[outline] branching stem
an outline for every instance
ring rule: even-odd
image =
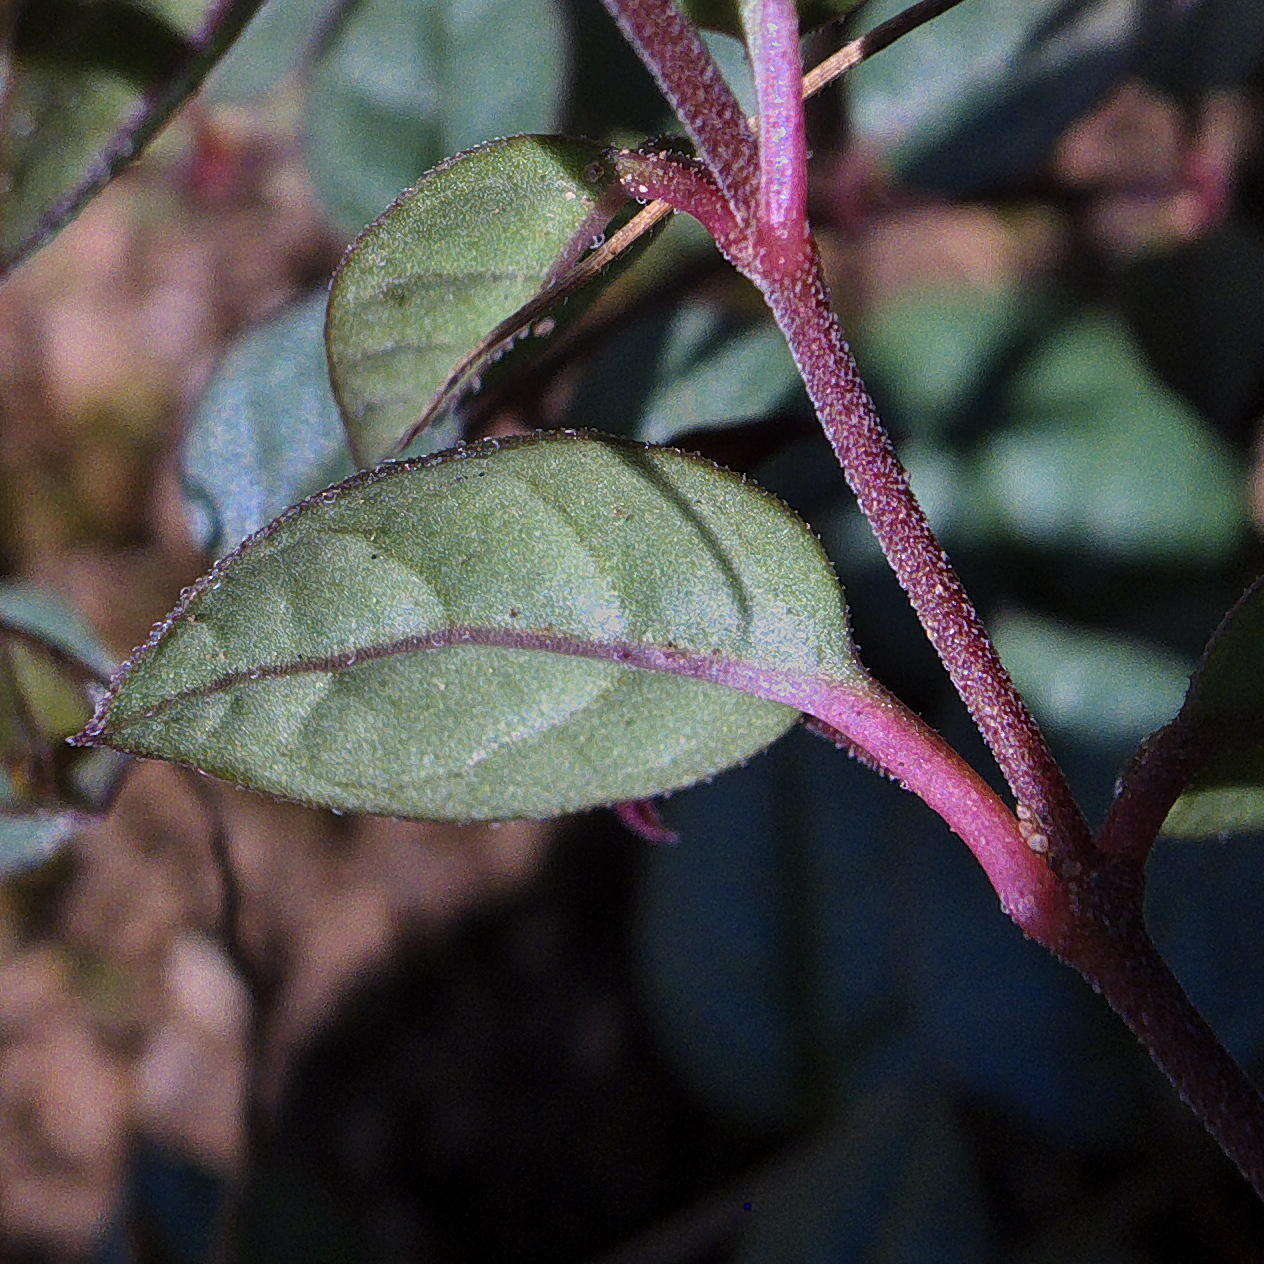
[[[786,94],[792,48],[797,71],[797,42],[788,29],[792,0],[742,0],[764,120],[759,127],[758,196],[745,216],[730,190],[750,184],[745,149],[735,178],[714,146],[700,146],[705,164],[737,215],[738,230],[716,233],[722,251],[760,288],[786,338],[827,435],[857,499],[935,649],[1018,799],[1017,817],[1010,814],[958,755],[893,700],[891,715],[875,700],[837,689],[821,697],[801,697],[792,689],[782,699],[810,713],[936,808],[976,853],[1004,904],[1022,927],[1085,975],[1132,1029],[1214,1137],[1264,1199],[1264,1100],[1196,1011],[1147,937],[1143,925],[1143,854],[1189,771],[1189,753],[1179,734],[1160,737],[1134,777],[1104,836],[1110,850],[1099,850],[1036,723],[1013,685],[963,587],[921,509],[859,373],[834,314],[814,243],[805,232],[803,253],[795,259],[767,249],[795,215],[800,186],[806,187],[801,126],[786,117],[802,103]],[[682,37],[674,26],[670,45],[643,28],[633,43],[660,81],[670,81]],[[686,124],[696,137],[732,113],[727,89],[711,102],[707,89],[690,97]],[[926,2],[897,17],[890,39],[952,5]],[[626,31],[651,0],[604,0]],[[705,182],[694,179],[681,209],[708,211]],[[674,193],[667,178],[658,191],[670,201]]]

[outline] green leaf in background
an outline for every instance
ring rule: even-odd
[[[1149,28],[1139,0],[1030,0],[1018,6],[1009,0],[972,0],[943,14],[901,38],[881,55],[859,65],[846,76],[855,139],[883,155],[886,162],[908,181],[951,195],[960,195],[1028,177],[1036,171],[1068,124],[1091,108],[1138,63]],[[872,0],[864,12],[874,25],[907,8],[907,0]]]
[[[979,457],[979,470],[988,484],[1000,526],[1025,543],[1108,555],[1127,560],[1180,559],[1203,562],[1222,560],[1240,545],[1245,528],[1243,474],[1231,455],[1187,404],[1153,377],[1135,343],[1117,317],[1089,309],[1058,328],[1025,363],[1011,381],[1007,403],[1012,420],[989,436]]]
[[[1017,286],[909,290],[869,312],[858,329],[857,347],[884,413],[897,434],[908,432],[914,485],[939,529],[952,541],[991,544],[1004,542],[1146,566],[1158,561],[1201,565],[1233,556],[1245,531],[1244,471],[1230,450],[1181,397],[1158,380],[1122,319],[1104,310],[1084,307],[1053,287]]]
[[[322,335],[326,295],[322,292],[305,299],[251,330],[228,351],[214,373],[191,420],[183,450],[184,483],[196,537],[210,552],[222,553],[297,500],[354,472],[338,410],[329,386]]]
[[[1187,684],[1189,664],[1168,650],[1095,629],[1069,626],[1066,622],[1027,611],[1003,614],[988,623],[1000,655],[1041,722],[1069,736],[1097,742],[1137,741],[1163,723],[1178,709]]]
[[[225,51],[262,0],[228,0],[218,7],[203,0],[23,0],[13,15],[13,38],[0,55],[0,78],[4,80],[5,106],[0,124],[0,272],[7,270],[58,232],[88,200],[152,140]],[[186,38],[199,25],[196,39]]]
[[[562,7],[550,0],[409,0],[362,0],[317,68],[311,86],[308,149],[310,166],[320,197],[336,222],[351,233],[363,226],[426,171],[447,156],[498,136],[555,129],[564,114],[568,55]]]
[[[327,338],[330,373],[353,450],[365,464],[390,454],[405,434],[440,411],[478,373],[488,356],[470,358],[482,339],[544,289],[561,262],[578,256],[605,226],[594,221],[599,199],[612,185],[597,147],[559,137],[519,136],[481,146],[437,166],[356,239],[334,276],[329,299]]]
[[[521,440],[472,445],[417,462],[384,466],[307,501],[218,565],[187,597],[114,683],[85,738],[195,766],[261,790],[342,810],[445,819],[540,817],[671,791],[739,762],[783,733],[796,717],[794,709],[725,686],[582,654],[591,645],[701,656],[701,660],[866,688],[866,679],[851,654],[841,593],[824,553],[799,518],[753,485],[700,459],[592,435],[552,432]]]
[[[248,25],[235,45],[206,80],[205,92],[217,99],[232,102],[246,102],[275,88],[285,75],[298,67],[331,11],[329,0],[267,0]]]
[[[1057,301],[1052,292],[1037,285],[1003,284],[994,286],[922,285],[903,290],[864,311],[853,329],[856,352],[881,403],[900,430],[916,438],[943,435],[947,430],[960,426],[976,397],[1011,360],[1016,349],[1056,313]]]
[[[115,751],[76,751],[65,743],[92,713],[91,687],[104,682],[109,660],[79,617],[50,593],[26,584],[0,584],[0,875],[40,862],[109,802],[124,763]]]
[[[1264,828],[1264,580],[1257,580],[1233,609],[1210,640],[1202,663],[1192,678],[1189,693],[1177,721],[1198,726],[1209,745],[1219,750],[1196,776],[1169,813],[1163,827],[1165,833],[1186,836],[1203,836]]]
[[[183,479],[195,536],[207,550],[219,555],[290,505],[355,471],[348,449],[341,417],[329,384],[323,334],[327,295],[322,291],[296,303],[268,321],[248,331],[227,353],[214,373],[191,420],[182,455]],[[436,450],[455,442],[454,426],[438,426],[427,432],[408,455]]]
[[[801,383],[783,338],[769,319],[736,320],[719,304],[693,299],[667,313],[657,312],[623,327],[587,365],[568,412],[576,418],[600,417],[603,429],[649,442],[665,443],[692,431],[714,429],[767,416],[802,397]]]

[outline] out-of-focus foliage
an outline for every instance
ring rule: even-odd
[[[991,188],[1033,175],[1067,125],[1092,106],[1139,63],[1151,20],[1144,0],[1033,0],[1017,9],[1005,0],[976,0],[947,13],[899,41],[887,54],[858,67],[848,82],[857,134],[865,143],[884,150],[903,175],[915,183],[953,196]],[[864,9],[866,20],[890,17],[907,6],[900,0],[875,0]]]
[[[157,0],[112,0],[107,4],[62,0],[29,0],[18,5],[10,48],[4,68],[5,109],[0,140],[0,170],[4,177],[0,210],[0,252],[7,256],[31,233],[51,204],[69,189],[140,100],[144,90],[175,70],[186,48],[168,8]]]
[[[554,130],[567,92],[568,52],[560,10],[551,0],[478,0],[456,5],[430,0],[400,4],[393,0],[360,0],[313,75],[308,116],[310,165],[318,190],[335,221],[353,233],[386,208],[396,196],[444,158],[491,139],[518,133]]]
[[[49,592],[20,584],[0,585],[0,853],[0,875],[43,861],[82,824],[110,801],[123,761],[111,752],[74,752],[64,743],[92,714],[90,687],[100,685],[109,666],[107,657],[78,616]]]
[[[346,431],[330,386],[323,336],[328,296],[323,291],[302,300],[248,332],[225,354],[193,414],[182,452],[182,471],[191,525],[199,543],[213,555],[220,556],[292,504],[351,474],[356,467],[347,447]],[[459,433],[449,421],[427,429],[404,455],[415,456],[453,445]]]
[[[1210,642],[1193,680],[1179,722],[1200,729],[1208,748],[1214,753],[1173,808],[1164,826],[1166,832],[1184,836],[1205,836],[1234,831],[1258,831],[1264,827],[1264,708],[1264,583],[1258,581],[1229,614]]]
[[[221,555],[291,504],[353,472],[340,415],[329,384],[322,341],[326,294],[315,294],[254,329],[226,354],[198,405],[183,448],[183,474],[195,536],[213,555]]]
[[[7,270],[52,237],[149,144],[188,96],[195,91],[263,0],[230,0],[215,6],[203,0],[22,0],[5,16],[0,53],[0,87],[4,108],[0,116],[0,268]]]
[[[684,434],[767,417],[802,399],[802,387],[783,338],[762,312],[753,319],[735,317],[718,303],[694,301],[680,304],[668,314],[648,313],[638,321],[628,322],[586,366],[569,408],[576,425],[600,424],[602,429],[656,443],[672,442]]]

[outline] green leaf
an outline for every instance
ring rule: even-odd
[[[313,77],[310,101],[308,155],[318,192],[337,223],[354,233],[423,173],[446,156],[496,136],[554,129],[561,119],[566,93],[568,58],[562,9],[551,0],[469,0],[454,4],[436,0],[363,0],[346,24]]]
[[[850,654],[841,592],[815,537],[780,503],[742,479],[697,458],[593,435],[551,432],[521,440],[488,442],[362,474],[296,507],[219,564],[193,589],[120,674],[82,739],[189,764],[255,788],[336,809],[442,819],[541,817],[673,790],[741,761],[783,733],[798,714],[791,707],[712,682],[736,678],[753,690],[776,677],[864,690],[867,679]],[[672,670],[646,670],[626,664],[652,661]]]
[[[451,159],[430,172],[355,240],[335,275],[330,292],[327,331],[330,373],[354,452],[366,463],[392,453],[403,436],[432,417],[473,381],[488,356],[470,358],[482,339],[546,287],[560,262],[578,255],[604,226],[592,218],[611,178],[597,147],[559,137],[519,136],[490,143]]]
[[[0,875],[41,861],[109,802],[124,763],[116,752],[74,750],[65,743],[92,713],[91,688],[104,681],[107,657],[78,616],[49,593],[26,584],[0,584]]]
[[[227,353],[216,370],[192,418],[183,453],[183,478],[196,537],[209,550],[218,555],[297,501],[352,473],[355,467],[347,448],[341,417],[329,384],[323,334],[327,298],[323,291],[297,303],[270,320],[248,331]],[[454,442],[453,428],[445,425],[426,433],[418,447],[431,452]]]
[[[586,368],[569,410],[573,417],[600,417],[605,430],[656,443],[671,442],[681,435],[765,417],[801,397],[801,383],[783,337],[767,318],[737,322],[717,304],[692,300],[667,313],[657,312],[620,329]]]
[[[1050,293],[1035,285],[951,286],[925,284],[903,290],[867,310],[857,321],[854,333],[856,353],[886,411],[899,420],[900,428],[918,437],[941,434],[953,426],[1020,343],[1056,309]]]
[[[742,37],[743,29],[738,0],[682,0],[681,7],[699,26]],[[845,15],[862,4],[865,0],[803,0],[799,4],[800,29],[806,32]]]
[[[1187,684],[1188,664],[1168,650],[1095,629],[1069,626],[1065,621],[1027,612],[1004,614],[992,621],[990,628],[999,653],[1040,721],[1070,736],[1096,742],[1127,740],[1134,742],[1166,721],[1179,706]]]
[[[989,486],[995,517],[1003,528],[1025,543],[1101,553],[1132,561],[1175,558],[1217,562],[1239,546],[1245,527],[1241,469],[1191,408],[1152,376],[1136,345],[1116,318],[1090,310],[1058,329],[1027,362],[1010,387],[1011,422],[990,437],[979,458],[978,470]]]
[[[1210,640],[1202,662],[1191,681],[1190,690],[1177,722],[1196,725],[1204,740],[1219,750],[1196,776],[1169,813],[1162,830],[1167,834],[1202,836],[1226,832],[1264,829],[1264,588],[1264,579],[1257,580],[1233,609]]]
[[[237,42],[208,78],[205,87],[207,94],[224,101],[245,102],[275,89],[284,76],[297,68],[331,11],[329,0],[268,0],[246,28]]]
[[[1236,458],[1187,403],[1153,374],[1137,342],[1116,314],[1083,305],[1058,289],[1006,287],[946,290],[928,287],[909,291],[871,311],[858,330],[857,349],[892,428],[910,435],[914,484],[940,532],[963,543],[1013,543],[1142,565],[1163,561],[1204,564],[1233,554],[1244,536],[1244,472]],[[1173,494],[1174,471],[1180,471],[1180,494]]]

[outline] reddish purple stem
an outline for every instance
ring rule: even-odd
[[[753,68],[759,108],[758,137],[759,197],[755,231],[760,244],[760,270],[765,277],[792,274],[800,265],[808,236],[806,209],[807,183],[807,154],[797,8],[793,0],[751,0],[743,6],[743,16]]]
[[[1062,773],[997,654],[961,582],[925,517],[861,378],[829,302],[828,291],[813,248],[798,274],[769,282],[754,275],[785,334],[823,426],[864,513],[930,639],[1018,799],[1034,814],[1041,833],[1049,840],[1052,859],[1079,862],[1091,847],[1089,832]]]
[[[670,0],[604,0],[605,6],[652,73],[717,180],[736,216],[743,221],[753,217],[758,197],[758,163],[755,139],[740,106],[695,27]]]
[[[639,200],[660,199],[698,220],[724,250],[741,237],[741,228],[728,202],[707,169],[696,160],[669,152],[649,153],[624,149],[615,154],[614,163],[622,191]]]
[[[1179,716],[1144,742],[1128,765],[1097,841],[1102,852],[1132,859],[1137,864],[1143,863],[1169,812],[1192,777],[1213,753],[1208,734],[1200,725]]]
[[[674,845],[680,841],[680,835],[665,824],[655,802],[649,799],[624,801],[614,805],[614,810],[625,828],[645,841],[661,845]]]

